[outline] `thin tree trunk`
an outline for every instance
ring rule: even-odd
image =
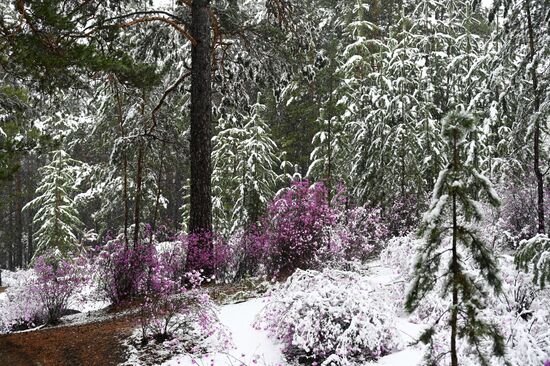
[[[539,117],[535,118],[534,131],[534,171],[537,183],[537,206],[538,228],[538,233],[545,233],[544,191],[544,185],[543,174],[540,168],[540,147],[541,131]],[[534,109],[533,114],[537,114],[540,109],[540,94],[538,89],[537,64],[535,61],[535,39],[530,9],[529,0],[526,3],[526,9],[529,38],[529,45],[530,53],[529,57],[532,64],[530,69],[534,99]]]
[[[15,266],[21,268],[23,267],[23,254],[24,250],[22,237],[23,239],[23,218],[22,213],[23,199],[21,175],[22,173],[20,169],[19,171],[15,173],[14,180],[14,191],[15,195],[14,212],[15,225],[14,229],[15,237]]]
[[[458,366],[457,347],[457,332],[458,310],[457,308],[458,304],[458,265],[457,242],[457,214],[456,195],[453,191],[452,196],[452,207],[453,225],[452,248],[452,277],[453,275],[452,284],[452,297],[451,320],[451,366]],[[453,146],[453,170],[457,171],[458,167],[457,144],[456,137]]]
[[[10,233],[13,233],[13,218],[12,214],[13,210],[12,207],[12,203],[10,203],[10,208],[8,216],[8,225],[9,231],[7,237],[7,246],[6,244],[7,250],[7,255],[8,269],[12,271],[16,270],[15,269],[14,260],[14,252],[13,243],[12,238],[13,240],[13,235]]]
[[[212,130],[211,121],[212,117],[211,96],[211,59],[212,55],[211,42],[211,30],[209,14],[209,0],[194,0],[192,4],[192,12],[191,33],[197,43],[192,48],[191,102],[191,122],[190,161],[191,165],[190,202],[190,210],[189,233],[211,232],[212,227],[211,176],[212,172],[211,161],[211,147]]]
[[[157,190],[153,215],[150,236],[149,240],[152,244],[152,239],[153,233],[156,229],[156,223],[159,210],[161,191],[162,193],[161,183],[162,185],[162,178],[164,161],[164,157],[165,143],[163,143],[161,148],[160,159],[160,164],[157,176]]]
[[[128,194],[128,156],[125,147],[122,155],[123,161],[123,191],[124,213],[124,238],[126,246],[128,246],[128,235],[129,217]],[[118,85],[118,81],[113,81],[115,88],[117,103],[117,112],[120,131],[122,139],[126,137],[124,126],[122,107],[122,102],[120,97]]]
[[[139,144],[137,160],[136,176],[135,180],[136,188],[134,203],[134,228],[133,243],[135,247],[138,244],[140,228],[140,217],[142,185],[142,176],[143,154],[143,146],[140,140]]]

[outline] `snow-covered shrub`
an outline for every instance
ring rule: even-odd
[[[380,254],[380,258],[382,263],[393,270],[397,274],[403,276],[407,281],[411,278],[412,260],[416,254],[418,247],[422,244],[422,239],[417,238],[415,233],[408,234],[410,235],[394,237],[388,240],[385,247]]]
[[[349,261],[357,260],[362,261],[369,257],[375,250],[380,248],[381,244],[388,234],[388,230],[386,225],[382,220],[380,208],[375,208],[367,206],[360,206],[355,208],[347,209],[343,208],[337,213],[336,222],[334,226],[331,243],[331,252],[337,257]]]
[[[335,220],[335,216],[328,203],[326,187],[321,183],[311,184],[307,181],[295,181],[290,188],[280,192],[268,206],[268,213],[264,220],[264,226],[268,235],[269,245],[267,256],[268,273],[277,276],[282,276],[290,274],[297,268],[304,269],[312,268],[317,262],[317,254],[319,250],[330,247],[330,235],[323,229],[332,225]]]
[[[404,236],[416,230],[418,226],[419,221],[418,206],[419,204],[415,196],[411,195],[405,195],[397,198],[384,214],[384,220],[387,224],[388,230],[393,236]]]
[[[378,290],[357,273],[325,269],[323,272],[298,270],[283,284],[270,295],[269,301],[256,322],[256,326],[267,329],[270,334],[282,343],[284,353],[288,359],[296,360],[301,363],[325,365],[360,365],[369,360],[374,360],[400,347],[400,339],[394,326],[393,310],[385,297],[383,290]]]
[[[4,333],[12,331],[30,328],[43,323],[45,318],[45,312],[37,292],[30,291],[32,285],[36,280],[36,272],[32,269],[14,272],[18,278],[11,278],[10,285],[6,290],[4,299],[0,299],[0,328],[0,333]]]
[[[500,214],[501,220],[500,225],[505,236],[509,247],[515,248],[521,240],[527,239],[533,237],[536,233],[537,212],[536,203],[536,190],[532,187],[525,185],[518,185],[514,184],[503,188],[499,191],[502,199],[502,205]]]
[[[78,264],[74,261],[56,257],[56,255],[46,254],[36,258],[34,266],[36,277],[32,282],[29,290],[34,293],[40,300],[45,316],[45,322],[51,324],[56,324],[65,313],[68,308],[69,300],[82,283],[82,275],[79,270]]]

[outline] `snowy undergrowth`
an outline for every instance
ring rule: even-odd
[[[403,341],[396,327],[396,316],[397,310],[385,294],[384,285],[373,282],[367,277],[355,272],[326,269],[321,272],[310,270],[306,271],[298,270],[270,294],[268,305],[261,313],[256,326],[265,330],[283,345],[283,351],[287,359],[309,364],[330,365],[361,365],[368,361],[376,360],[403,347]]]

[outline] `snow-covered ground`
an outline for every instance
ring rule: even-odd
[[[253,325],[256,317],[265,305],[265,299],[253,299],[241,303],[222,306],[218,317],[225,327],[231,332],[234,348],[222,353],[214,353],[200,357],[188,355],[177,356],[162,365],[169,366],[244,366],[250,366],[254,365],[263,366],[278,366],[287,365],[281,352],[281,347],[274,340],[270,339],[265,331],[255,329]],[[419,364],[422,359],[423,351],[420,346],[407,346],[402,350],[388,355],[370,364],[389,366],[413,366]],[[396,326],[400,333],[404,344],[409,344],[419,336],[423,329],[423,325],[413,324],[405,317],[399,317]],[[375,266],[373,275],[368,277],[374,282],[384,284],[394,281],[395,277],[390,269],[380,266]]]

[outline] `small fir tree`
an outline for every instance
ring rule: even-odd
[[[24,209],[34,206],[37,210],[33,220],[39,227],[35,234],[36,238],[36,246],[35,257],[45,253],[50,250],[57,250],[63,255],[76,250],[78,245],[77,240],[77,233],[83,225],[79,218],[79,214],[75,207],[72,195],[75,188],[76,174],[75,168],[78,162],[70,158],[68,154],[62,150],[53,151],[52,161],[40,169],[42,179],[37,191],[38,196],[27,204]]]
[[[419,234],[425,238],[425,244],[421,248],[414,266],[412,285],[407,295],[405,306],[410,313],[416,309],[429,292],[434,291],[438,284],[442,284],[442,296],[451,298],[449,324],[451,331],[450,355],[452,366],[458,366],[457,347],[457,338],[465,338],[473,347],[482,365],[489,365],[487,356],[480,345],[480,339],[489,338],[493,343],[493,355],[504,356],[504,346],[503,339],[496,326],[485,321],[480,315],[487,297],[487,287],[492,288],[497,293],[501,291],[501,282],[498,275],[497,263],[490,250],[475,228],[475,222],[482,218],[480,203],[475,201],[473,197],[483,193],[488,204],[498,208],[500,201],[489,180],[475,170],[472,157],[467,155],[468,137],[475,124],[474,117],[464,112],[452,112],[443,119],[442,135],[447,147],[447,167],[441,171],[434,189],[430,208],[424,215]],[[424,342],[430,342],[435,331],[432,326],[419,338]],[[447,266],[441,262],[443,258],[449,258]],[[433,359],[431,351],[427,357]],[[481,192],[474,192],[478,186]]]
[[[525,271],[532,269],[533,273],[533,281],[539,284],[542,289],[546,286],[547,281],[550,281],[550,240],[546,234],[537,234],[537,235],[527,240],[522,240],[520,243],[519,249],[515,257],[515,261],[519,268]]]

